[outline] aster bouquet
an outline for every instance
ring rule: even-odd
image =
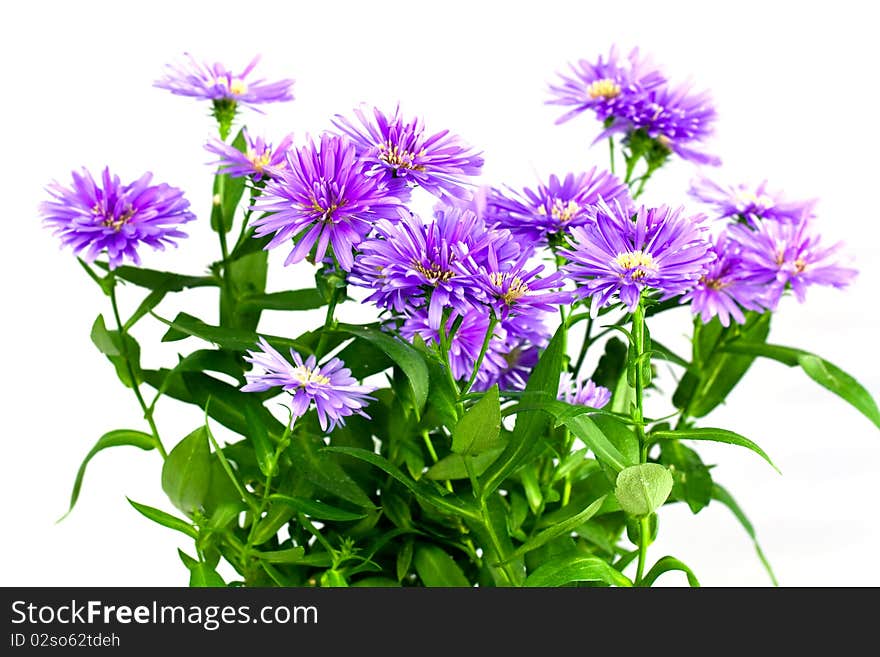
[[[613,48],[607,58],[575,63],[550,86],[550,103],[566,108],[559,121],[596,115],[595,141],[609,144],[610,166],[552,176],[530,188],[480,182],[483,156],[450,130],[435,131],[396,108],[358,110],[332,118],[326,131],[311,139],[267,139],[233,128],[244,110],[292,99],[292,80],[255,80],[256,58],[239,73],[189,57],[155,83],[160,88],[209,103],[220,133],[205,146],[216,160],[211,217],[195,217],[183,192],[146,174],[129,184],[111,173],[74,172],[71,185],[52,184],[41,214],[110,302],[91,327],[91,338],[141,408],[143,427],[111,430],[98,440],[79,469],[70,504],[74,508],[88,463],[100,450],[132,445],[161,456],[161,485],[175,511],[130,502],[146,518],[193,539],[193,548],[179,553],[193,586],[650,586],[668,571],[681,571],[691,586],[699,583],[691,569],[675,557],[648,558],[663,505],[686,504],[695,514],[711,503],[727,506],[755,540],[746,515],[693,448],[700,441],[726,442],[773,462],[756,443],[732,430],[705,426],[700,420],[725,400],[758,357],[796,367],[880,426],[880,413],[871,396],[850,375],[813,353],[768,342],[771,318],[785,294],[803,301],[810,285],[846,286],[857,273],[843,261],[840,245],[823,243],[813,203],[788,200],[765,186],[721,185],[700,174],[689,192],[706,214],[682,207],[647,207],[637,202],[653,173],[674,159],[717,166],[703,144],[714,128],[715,111],[708,95],[674,83],[636,50],[624,56]],[[179,245],[186,222],[208,221],[218,238],[220,258],[195,275],[143,268],[138,250]],[[684,305],[693,314],[691,354],[675,354],[648,329],[654,317]],[[163,341],[182,344],[177,361],[155,369],[144,367],[134,331],[142,321],[164,325]],[[215,317],[165,316],[162,301],[195,288],[211,288],[218,298]],[[205,419],[186,436],[160,436],[156,414],[173,400],[200,408]],[[285,266],[314,274],[314,286],[267,292],[268,251],[281,247]],[[373,307],[374,322],[351,325],[336,318],[343,305]],[[290,313],[285,336],[260,330],[265,310]],[[324,322],[306,331],[296,313],[323,312]],[[671,370],[675,392],[667,399],[656,380]],[[126,318],[117,299],[123,292],[137,298]]]

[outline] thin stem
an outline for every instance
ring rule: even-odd
[[[336,326],[335,315],[335,310],[338,304],[340,292],[341,288],[334,287],[328,305],[324,323],[315,353],[316,358],[322,358],[323,351],[329,338],[329,333]]]
[[[495,531],[485,500],[481,500],[481,515],[482,523],[488,535],[493,550],[500,563],[502,573],[507,581],[508,586],[514,586],[517,579],[511,568],[511,565],[505,561],[506,555],[502,546],[499,538]]]
[[[462,390],[459,397],[468,393],[476,380],[478,373],[486,354],[498,322],[498,319],[492,311],[490,321],[486,331],[479,355],[475,362],[471,376],[464,388]]]
[[[439,459],[428,431],[423,429],[422,433],[422,437],[433,463],[437,463]],[[453,488],[450,480],[445,480],[445,485],[448,491],[453,492]]]
[[[648,447],[644,432],[643,391],[646,382],[643,375],[646,367],[650,367],[650,359],[645,365],[643,356],[645,352],[645,311],[643,302],[641,299],[633,314],[632,321],[632,331],[633,347],[635,351],[634,366],[634,381],[635,403],[633,408],[632,417],[640,448],[640,463],[646,463]]]
[[[111,283],[109,287],[109,294],[114,317],[120,337],[122,358],[125,362],[132,388],[149,426],[153,437],[154,444],[163,459],[167,459],[167,453],[161,441],[153,416],[152,407],[148,407],[139,389],[140,384],[137,378],[128,353],[128,335],[120,316],[116,294],[116,278],[111,274]]]
[[[615,153],[614,142],[613,137],[609,137],[608,140],[609,145],[610,161],[610,172],[615,175]]]
[[[590,316],[587,320],[587,325],[583,342],[575,365],[573,371],[574,376],[577,377],[585,359],[588,350],[592,343],[591,333],[594,319]]]
[[[640,586],[644,575],[647,555],[647,550],[649,543],[650,526],[649,517],[643,517],[639,519],[639,549],[637,571],[635,581],[635,586]]]
[[[291,428],[289,425],[275,451],[271,462],[269,472],[266,476],[263,492],[258,510],[251,525],[247,540],[246,549],[248,551],[252,548],[258,523],[266,509],[271,488],[271,484],[276,470],[279,458],[289,444],[288,438]]]

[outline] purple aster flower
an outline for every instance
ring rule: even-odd
[[[605,387],[597,386],[591,379],[584,382],[574,380],[570,372],[563,372],[560,379],[557,399],[573,405],[580,405],[600,409],[609,403],[611,396],[611,391]]]
[[[488,251],[488,266],[473,266],[474,277],[477,285],[484,291],[488,307],[493,309],[495,316],[505,320],[509,316],[526,315],[542,312],[555,312],[558,304],[569,304],[574,298],[571,292],[561,290],[565,283],[563,271],[556,271],[542,278],[537,277],[544,269],[544,264],[527,269],[526,263],[530,256],[526,253],[513,263],[501,265],[491,244]]]
[[[457,330],[452,335],[449,345],[449,358],[451,371],[455,381],[468,380],[481,351],[490,322],[489,315],[479,310],[470,310],[461,316],[461,322]],[[417,309],[407,316],[400,329],[400,335],[411,342],[417,334],[428,344],[440,345],[439,329],[431,327],[428,315],[424,309]],[[477,382],[488,388],[497,377],[498,367],[504,361],[499,361],[494,352],[503,345],[506,339],[506,333],[500,325],[496,325],[480,370],[478,374]],[[447,333],[451,332],[458,316],[454,314],[447,319],[446,328]]]
[[[433,220],[426,223],[416,216],[402,210],[397,221],[381,220],[375,224],[376,236],[361,243],[351,282],[356,285],[376,290],[364,301],[401,313],[428,306],[429,325],[433,329],[439,329],[444,308],[450,307],[463,316],[480,303],[484,294],[476,282],[472,267],[487,262],[490,247],[494,248],[497,261],[503,264],[516,257],[519,252],[508,231],[490,229],[471,211],[458,208],[446,208],[436,212]]]
[[[618,202],[611,206],[600,201],[594,224],[572,228],[573,248],[561,252],[570,262],[564,268],[578,286],[577,293],[582,297],[592,296],[591,313],[595,317],[598,309],[610,303],[612,296],[618,294],[621,302],[632,312],[638,304],[641,293],[646,289],[659,290],[664,299],[686,292],[706,273],[707,266],[715,257],[705,236],[702,216],[685,217],[682,208],[673,210],[666,206],[648,209],[643,206],[638,209],[634,223]]]
[[[226,101],[251,106],[258,104],[293,100],[291,89],[294,80],[287,79],[274,82],[267,82],[262,79],[247,79],[259,61],[259,56],[255,57],[241,73],[234,73],[219,63],[211,64],[197,61],[190,53],[184,53],[185,61],[175,64],[166,65],[166,76],[155,82],[154,86],[165,89],[175,94],[215,101]]]
[[[277,172],[287,166],[287,154],[291,146],[293,138],[292,134],[287,135],[275,148],[261,137],[252,140],[246,129],[242,130],[245,143],[244,153],[234,146],[217,139],[212,139],[206,144],[205,148],[220,158],[211,164],[219,165],[219,171],[234,177],[243,177],[252,176],[256,182],[266,178],[277,176]]]
[[[749,272],[749,280],[769,285],[766,306],[774,311],[784,291],[790,286],[799,302],[804,302],[806,289],[811,285],[828,285],[840,289],[849,284],[858,273],[856,269],[841,265],[838,253],[843,245],[841,241],[831,246],[822,246],[820,237],[813,229],[813,221],[806,217],[797,222],[780,222],[769,220],[761,220],[750,226],[739,224],[729,227],[728,232],[732,241],[739,247],[742,267]]]
[[[562,181],[552,174],[547,184],[540,184],[535,191],[525,187],[521,194],[511,189],[512,195],[507,196],[497,191],[486,196],[487,215],[495,219],[500,226],[507,228],[515,235],[524,237],[528,241],[545,244],[549,237],[563,233],[573,226],[578,226],[591,221],[596,203],[602,197],[607,203],[618,199],[625,208],[631,207],[628,187],[617,178],[606,171],[601,171],[594,167],[587,172],[579,174],[568,174]]]
[[[472,390],[477,391],[484,391],[497,384],[501,391],[521,391],[525,389],[529,376],[537,364],[540,354],[538,347],[526,341],[515,339],[509,335],[505,342],[493,341],[487,354],[490,358],[490,366],[481,368]]]
[[[721,218],[741,218],[751,222],[759,218],[771,219],[783,221],[798,221],[803,217],[812,215],[816,200],[800,201],[787,201],[780,192],[769,191],[766,180],[756,187],[744,184],[732,185],[720,185],[704,177],[692,181],[689,193],[692,197],[713,207]]]
[[[726,233],[721,233],[712,249],[717,258],[709,264],[706,272],[693,289],[681,297],[681,303],[690,302],[693,315],[699,315],[703,323],[707,323],[716,315],[723,326],[729,326],[731,317],[738,323],[745,323],[745,317],[741,308],[763,312],[765,304],[764,298],[768,289],[766,284],[752,280],[753,272],[744,267],[737,244],[731,241]]]
[[[359,385],[341,360],[335,357],[319,367],[313,354],[304,361],[298,353],[291,349],[292,363],[260,337],[258,351],[249,350],[244,359],[256,368],[245,374],[247,384],[240,389],[247,392],[260,392],[279,387],[293,396],[291,407],[294,418],[303,416],[313,402],[323,431],[331,431],[337,426],[345,426],[344,418],[356,414],[369,418],[363,410],[373,398],[368,395],[377,388],[369,386]]]
[[[298,240],[286,260],[285,265],[302,261],[317,243],[314,262],[323,259],[329,244],[342,269],[350,271],[354,261],[352,251],[372,229],[373,222],[382,217],[396,217],[400,202],[390,195],[379,178],[364,175],[362,162],[357,158],[355,144],[337,135],[323,134],[318,144],[312,141],[303,147],[289,153],[287,167],[274,172],[278,175],[268,182],[254,208],[268,213],[253,222],[257,238],[274,232],[274,237],[266,247],[273,248],[296,236]]]
[[[640,57],[637,49],[633,49],[625,58],[619,55],[617,48],[613,46],[606,61],[601,55],[595,63],[585,60],[570,65],[571,75],[560,74],[561,81],[549,88],[553,97],[546,104],[570,106],[570,110],[557,119],[556,124],[562,123],[587,110],[593,110],[598,118],[603,121],[611,117],[626,116],[631,104],[642,97],[644,93],[664,83],[665,79],[649,60]]]
[[[701,164],[719,165],[721,159],[694,149],[692,145],[708,138],[713,132],[717,114],[708,92],[690,93],[690,85],[681,85],[674,88],[664,85],[651,90],[629,109],[627,115],[609,128],[602,136],[613,132],[641,130],[664,146],[684,159]]]
[[[118,176],[112,175],[105,167],[100,181],[95,181],[90,173],[84,169],[81,174],[73,171],[73,188],[65,188],[55,181],[46,188],[53,199],[42,203],[40,208],[45,224],[54,228],[54,233],[60,236],[63,245],[72,247],[74,252],[90,263],[101,253],[106,251],[110,268],[114,269],[127,258],[136,264],[141,262],[136,248],[142,243],[162,251],[166,245],[176,245],[173,239],[187,237],[186,233],[179,230],[179,225],[195,219],[181,190],[165,184],[151,185],[152,173],[147,173],[133,183],[123,185]]]
[[[354,140],[358,146],[358,155],[370,163],[370,169],[384,179],[388,185],[405,199],[408,195],[410,184],[417,185],[438,197],[468,197],[466,177],[479,175],[483,164],[482,157],[458,137],[446,130],[433,134],[426,133],[424,125],[418,118],[406,121],[401,117],[399,105],[390,117],[375,107],[371,118],[361,109],[353,110],[360,126],[338,114],[333,121],[335,126]]]

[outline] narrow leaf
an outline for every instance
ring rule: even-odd
[[[445,551],[434,545],[420,545],[415,552],[413,561],[416,571],[425,587],[471,587],[470,583],[454,560]]]
[[[504,561],[508,561],[525,554],[539,547],[560,536],[567,535],[583,524],[597,513],[605,500],[604,496],[591,504],[582,511],[564,521],[557,524],[539,533],[530,539],[511,554]]]
[[[681,571],[685,573],[688,583],[690,587],[700,587],[700,583],[691,569],[681,561],[671,556],[665,556],[656,562],[656,564],[650,569],[641,582],[641,586],[649,587],[656,581],[659,576],[667,572],[674,571]]]
[[[297,511],[319,520],[338,521],[349,521],[358,520],[368,516],[364,513],[358,513],[344,510],[319,501],[280,494],[272,494],[269,499],[278,502],[289,505]]]
[[[605,561],[597,557],[578,554],[567,554],[547,562],[530,574],[526,579],[525,587],[558,587],[574,582],[603,582],[610,585],[622,587],[631,587],[632,583],[629,579]]]
[[[694,428],[652,432],[648,439],[652,440],[678,439],[683,440],[702,440],[742,446],[758,454],[778,472],[782,473],[763,450],[756,444],[750,440],[732,431],[716,428]]]
[[[498,445],[501,423],[499,392],[498,385],[493,385],[482,398],[467,411],[457,423],[453,432],[451,450],[459,454],[476,454]]]
[[[774,586],[779,586],[778,581],[773,571],[771,566],[758,542],[756,533],[752,524],[733,497],[725,488],[718,484],[713,484],[712,498],[725,506],[732,512],[751,539],[755,548],[757,554],[764,568],[768,574]]]
[[[158,509],[138,503],[128,498],[126,498],[133,507],[140,513],[149,519],[165,527],[181,532],[194,539],[198,539],[198,533],[196,529],[187,522]]]

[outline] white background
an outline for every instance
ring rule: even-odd
[[[877,39],[866,3],[670,2],[447,2],[310,2],[34,2],[5,4],[0,30],[3,216],[2,429],[4,527],[0,541],[3,585],[184,585],[188,579],[175,551],[189,542],[135,514],[124,497],[171,510],[159,487],[160,457],[128,447],[100,454],[90,466],[78,507],[63,524],[52,524],[64,512],[76,466],[97,438],[111,428],[144,428],[135,401],[88,339],[97,312],[109,312],[105,299],[37,218],[44,185],[53,178],[67,184],[71,168],[110,166],[127,181],[146,171],[185,190],[201,220],[189,226],[190,237],[176,252],[147,254],[145,265],[197,273],[218,255],[208,224],[210,172],[202,145],[213,129],[206,105],[150,87],[165,64],[185,51],[238,68],[259,52],[265,56],[258,70],[271,78],[294,77],[296,101],[245,114],[252,131],[279,139],[286,131],[315,134],[329,127],[329,117],[363,101],[389,108],[399,100],[436,130],[448,127],[486,151],[485,181],[521,185],[607,161],[605,148],[587,149],[598,126],[587,116],[556,128],[557,108],[544,106],[546,84],[570,59],[594,58],[615,42],[651,53],[672,79],[688,78],[712,90],[721,116],[713,148],[726,162],[717,175],[727,181],[768,179],[796,198],[818,196],[822,224],[829,240],[844,238],[862,274],[847,292],[813,288],[803,306],[788,298],[775,318],[770,340],[817,352],[851,373],[876,396],[880,395],[877,353],[879,263],[877,257]],[[733,447],[700,448],[715,475],[740,499],[784,585],[879,585],[880,573],[873,565],[880,534],[877,483],[880,435],[866,419],[800,373],[773,362],[758,362],[728,402],[704,421],[741,432],[764,446],[785,474],[780,477],[752,453]],[[660,538],[650,555],[674,554],[690,565],[706,585],[767,585],[749,541],[727,510],[715,505],[695,517],[683,506],[662,510]],[[681,203],[694,167],[675,162],[648,187],[647,202]],[[182,437],[202,420],[198,411],[166,399],[158,405],[158,424],[167,444]],[[211,292],[198,291],[159,306],[168,317],[184,306],[210,321],[216,316]],[[270,288],[294,289],[312,277],[308,266],[282,269],[275,253]],[[663,342],[685,351],[686,314],[677,314],[653,331]],[[187,342],[147,350],[146,366],[168,365]],[[301,319],[272,314],[267,326],[292,335],[304,327]],[[146,320],[134,332],[144,345],[157,340],[161,331]],[[124,307],[132,310],[141,293],[129,287]],[[368,317],[362,308],[342,308],[344,317]]]

